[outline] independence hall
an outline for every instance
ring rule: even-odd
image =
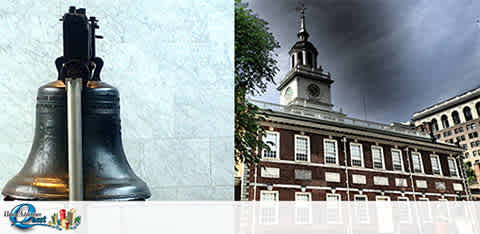
[[[300,30],[297,35],[298,39],[289,52],[290,70],[277,88],[280,92],[280,105],[251,100],[262,109],[266,119],[262,124],[266,132],[264,139],[270,146],[270,150],[262,150],[260,164],[244,168],[239,182],[240,200],[309,201],[376,201],[380,200],[399,201],[410,201],[469,200],[468,185],[464,178],[463,162],[461,157],[463,149],[457,145],[442,141],[436,141],[429,134],[417,131],[410,126],[398,123],[384,124],[351,118],[340,111],[334,111],[331,99],[331,87],[334,82],[330,73],[325,72],[317,63],[317,50],[308,39],[309,35],[305,28],[305,19],[302,13]]]

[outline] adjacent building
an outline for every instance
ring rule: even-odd
[[[297,35],[298,39],[289,52],[290,70],[278,86],[280,93],[280,105],[276,104],[254,101],[265,113],[266,120],[261,123],[266,131],[264,139],[270,146],[270,150],[263,150],[261,162],[257,165],[245,168],[238,182],[241,200],[312,201],[364,201],[387,200],[395,201],[448,200],[467,200],[469,196],[461,159],[463,149],[449,141],[434,141],[429,134],[401,124],[384,124],[351,118],[340,111],[335,111],[331,100],[332,76],[317,64],[317,50],[310,40],[305,25],[305,18],[302,12],[300,29]]]
[[[413,114],[412,121],[413,125],[420,131],[431,134],[438,142],[443,142],[453,144],[457,144],[464,149],[464,159],[466,163],[473,166],[477,177],[477,183],[470,186],[475,190],[479,190],[478,183],[480,180],[480,140],[479,136],[480,98],[480,88],[476,88],[426,108]]]

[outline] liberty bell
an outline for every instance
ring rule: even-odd
[[[37,96],[35,130],[33,142],[27,161],[19,173],[8,181],[2,192],[6,200],[145,200],[151,196],[148,186],[132,170],[127,160],[123,149],[121,137],[119,93],[116,88],[100,80],[100,74],[103,64],[102,59],[95,56],[95,38],[103,38],[95,34],[95,29],[99,28],[95,17],[87,18],[85,8],[70,7],[67,13],[60,19],[63,23],[63,37],[64,55],[56,59],[55,63],[58,71],[58,79],[40,87]]]

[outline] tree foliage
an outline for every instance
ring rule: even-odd
[[[248,8],[248,4],[244,3],[240,0],[235,0],[235,162],[238,163],[242,162],[248,165],[259,161],[259,157],[257,151],[265,148],[269,149],[267,144],[260,140],[259,136],[264,134],[264,130],[258,123],[266,119],[257,113],[260,111],[258,107],[248,102],[247,95],[256,95],[265,93],[268,83],[274,83],[274,78],[278,71],[275,49],[279,48],[279,44],[267,27],[268,23],[254,14],[252,10]]]
[[[473,168],[471,162],[466,162],[465,165],[466,174],[469,184],[477,184],[477,181],[474,169]]]

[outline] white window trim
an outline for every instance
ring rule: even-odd
[[[411,200],[407,197],[397,197],[397,201],[409,201]]]
[[[448,156],[447,163],[447,164],[449,168],[449,174],[450,172],[450,165],[448,163],[448,159],[452,159],[453,160],[456,173],[456,176],[449,175],[452,177],[456,177],[458,178],[460,177],[459,174],[457,162],[455,158],[450,156],[449,158]]]
[[[375,169],[385,170],[385,157],[383,149],[384,148],[379,146],[373,145],[371,146],[372,158],[372,167]],[[373,149],[375,148],[380,149],[381,154],[382,158],[382,168],[375,168],[374,162]]]
[[[412,152],[411,156],[412,164],[413,173],[417,173],[419,172],[415,172],[415,170],[413,164],[413,155],[415,154],[419,156],[419,161],[420,165],[421,173],[424,174],[424,170],[422,156],[420,152]]]
[[[294,152],[295,161],[298,162],[309,162],[311,161],[310,148],[310,137],[308,136],[303,135],[299,135],[295,134],[294,137],[294,148],[295,154]],[[296,146],[297,142],[297,138],[305,138],[307,141],[307,161],[297,160],[297,148]]]
[[[400,156],[401,170],[399,171],[404,172],[405,171],[403,159],[402,151],[398,149],[391,149],[392,155],[392,167],[393,171],[397,171],[399,170],[395,170],[394,164],[393,161],[393,153],[394,151],[399,152]]]
[[[376,197],[376,201],[379,201],[380,198],[386,198],[388,202],[389,201],[391,200],[389,196],[385,196],[377,195]]]
[[[276,147],[276,156],[275,158],[265,157],[264,156],[263,149],[261,153],[262,159],[269,160],[276,160],[280,159],[280,150],[279,152],[280,146],[280,133],[275,131],[267,131],[269,130],[265,131],[266,135],[268,133],[276,134],[277,136],[277,141],[275,145]],[[264,139],[263,141],[266,143]]]
[[[423,197],[421,197],[416,200],[421,201],[427,201],[428,203],[429,199],[430,198]]]
[[[308,202],[311,202],[312,200],[312,194],[309,192],[295,192],[295,201],[298,202],[305,202],[303,201],[298,201],[297,199],[297,195],[308,195],[309,199]]]
[[[337,197],[339,199],[336,201],[341,201],[341,194],[333,193],[327,193],[326,196],[326,201],[328,202],[327,198],[329,194],[330,195],[333,195]]]
[[[352,142],[349,144],[350,150],[350,163],[352,167],[358,167],[360,166],[354,166],[353,164],[352,149],[352,145],[356,146],[360,146],[360,153],[361,165],[360,167],[364,167],[364,160],[363,145],[359,143],[356,143]]]
[[[337,140],[331,139],[324,139],[323,141],[324,145],[323,143],[324,149],[323,147],[324,154],[323,156],[324,160],[324,164],[337,165],[339,165],[339,156]],[[335,149],[336,163],[334,164],[331,163],[327,163],[326,158],[326,146],[325,146],[327,142],[331,142],[335,144]]]
[[[261,189],[260,193],[260,201],[267,202],[271,202],[273,201],[268,201],[262,200],[262,195],[265,194],[276,194],[276,201],[273,202],[278,202],[279,200],[279,191],[262,190]]]
[[[355,194],[354,197],[354,201],[356,201],[356,198],[359,197],[363,197],[367,200],[364,201],[368,201],[368,196],[366,195]]]
[[[430,163],[432,158],[432,157],[436,157],[439,160],[437,161],[438,163],[440,174],[440,176],[444,176],[443,175],[442,167],[439,155],[434,154],[430,154]],[[432,174],[434,175],[438,175],[436,174],[434,174],[433,171],[433,166],[431,166],[432,170]]]

